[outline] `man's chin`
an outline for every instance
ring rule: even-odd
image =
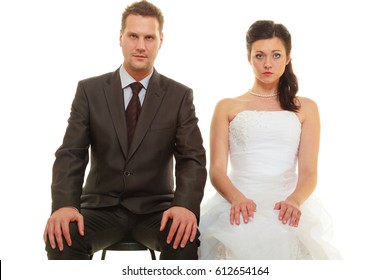
[[[151,68],[149,64],[143,63],[134,63],[131,65],[131,69],[136,72],[145,72],[150,70]]]

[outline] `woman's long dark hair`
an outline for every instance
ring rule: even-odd
[[[248,30],[246,36],[246,43],[248,54],[251,54],[252,45],[255,41],[265,39],[270,39],[276,37],[280,39],[283,43],[286,50],[287,57],[290,55],[292,46],[291,41],[291,36],[289,32],[285,26],[281,24],[276,24],[272,21],[266,20],[260,20],[253,23]],[[291,61],[286,66],[285,71],[281,77],[279,82],[278,89],[278,97],[282,108],[285,110],[296,112],[298,111],[300,107],[296,99],[296,95],[299,89],[298,85],[298,81],[296,75],[294,74]]]

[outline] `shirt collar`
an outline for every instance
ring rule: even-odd
[[[127,72],[122,64],[119,70],[119,71],[121,82],[122,89],[123,89],[130,85],[132,83],[137,81]],[[147,89],[149,82],[154,70],[150,73],[150,74],[140,81],[139,81],[143,86],[146,90]]]

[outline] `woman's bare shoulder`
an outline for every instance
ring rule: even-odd
[[[239,97],[234,97],[232,98],[224,98],[218,101],[216,105],[216,108],[224,110],[228,110],[228,111],[235,107],[239,106],[240,104],[240,102]]]
[[[297,98],[302,111],[313,110],[317,110],[318,108],[317,104],[314,100],[307,97],[304,97],[301,96],[297,97]]]
[[[317,118],[319,114],[318,109],[317,103],[314,100],[307,97],[303,97],[299,96],[301,97],[297,97],[300,107],[298,114],[301,120],[302,121],[303,121],[308,118],[316,117]]]
[[[231,121],[237,113],[238,111],[242,110],[243,106],[243,101],[241,100],[241,96],[237,96],[239,97],[228,98],[224,98],[218,101],[215,108],[215,113],[220,116],[222,115],[227,118],[228,121]]]

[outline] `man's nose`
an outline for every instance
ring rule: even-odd
[[[137,42],[137,49],[140,50],[145,50],[145,43],[143,38],[139,38]]]

